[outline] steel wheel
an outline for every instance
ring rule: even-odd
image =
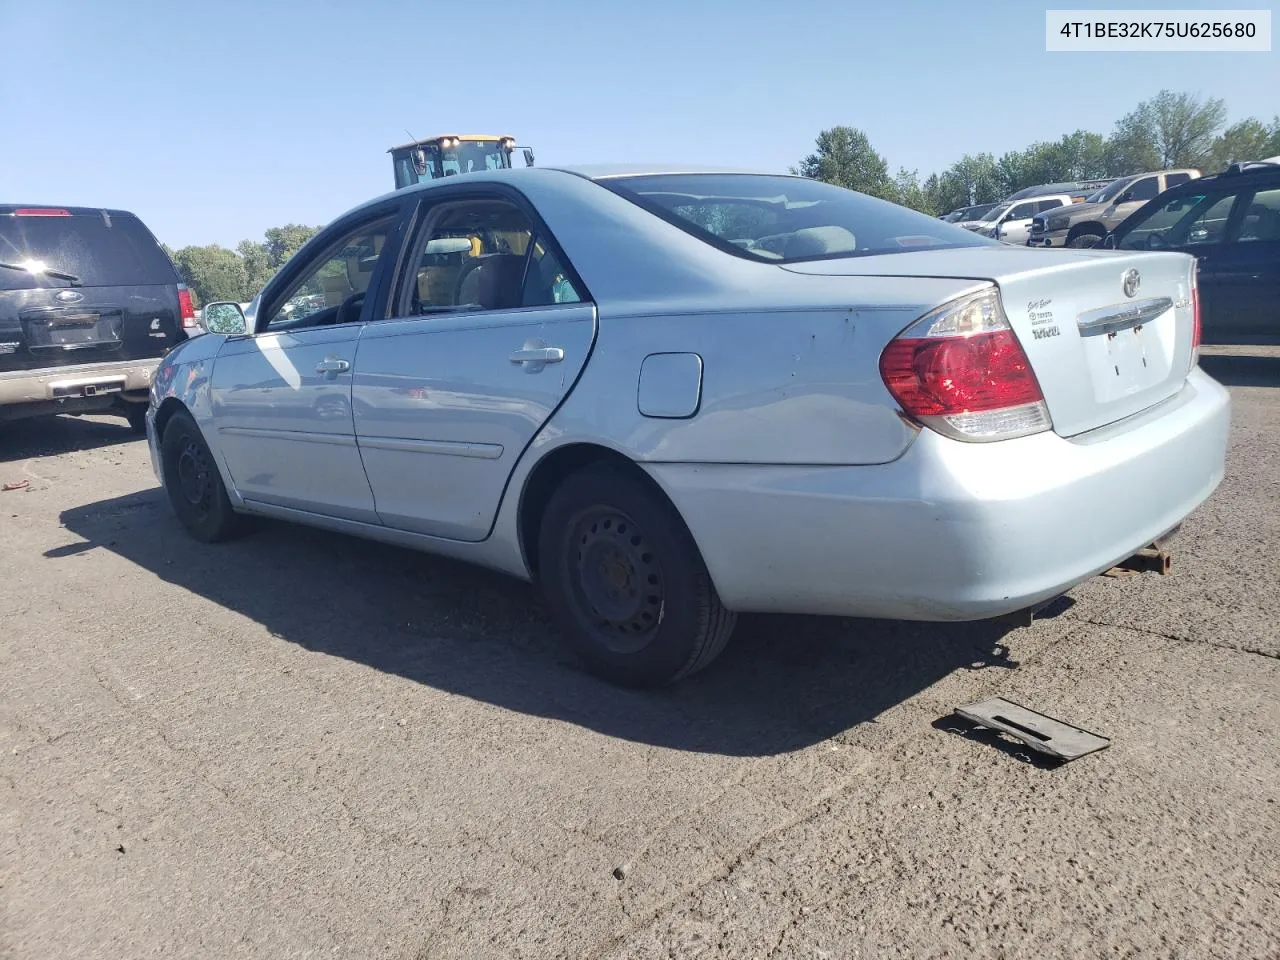
[[[613,508],[601,506],[585,510],[574,525],[572,539],[576,546],[576,559],[572,566],[574,599],[601,632],[601,638],[610,650],[620,653],[636,652],[650,642],[662,618],[664,599],[662,568],[640,527],[628,516]]]

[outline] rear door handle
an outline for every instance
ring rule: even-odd
[[[557,347],[537,347],[533,348],[526,348],[515,351],[510,357],[511,362],[519,364],[532,363],[552,363],[561,362],[564,358],[564,349]]]
[[[319,374],[330,375],[335,376],[340,373],[344,373],[350,370],[350,363],[345,359],[334,357],[327,357],[316,364],[315,371]]]

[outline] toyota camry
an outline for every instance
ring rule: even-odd
[[[565,640],[598,675],[629,685],[665,684],[708,665],[724,647],[740,612],[779,612],[937,621],[982,619],[1035,608],[1160,540],[1210,495],[1222,478],[1230,412],[1227,392],[1200,370],[1196,260],[1182,253],[1014,248],[878,199],[802,177],[695,170],[531,168],[472,173],[398,190],[344,213],[303,247],[257,297],[249,319],[234,302],[205,305],[206,334],[176,347],[159,366],[146,419],[154,467],[180,521],[202,542],[231,538],[255,515],[305,523],[475,562],[537,583]]]

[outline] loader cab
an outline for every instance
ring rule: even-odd
[[[401,145],[390,150],[393,161],[395,188],[399,189],[419,183],[465,173],[513,167],[512,156],[517,147],[514,138],[507,136],[475,135],[450,135],[436,136]],[[525,166],[533,166],[532,150],[524,149]]]

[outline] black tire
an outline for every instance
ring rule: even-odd
[[[179,411],[173,414],[164,428],[160,449],[164,486],[176,514],[188,531],[198,540],[209,543],[227,540],[243,533],[247,525],[244,518],[234,512],[212,455],[198,427],[188,413]]]
[[[551,614],[571,648],[595,675],[627,687],[658,687],[688,676],[709,665],[723,651],[736,622],[736,614],[723,607],[691,534],[670,504],[624,465],[595,464],[569,476],[552,495],[543,514],[539,542],[539,581]]]
[[[1066,246],[1072,248],[1091,248],[1102,242],[1103,236],[1090,232],[1084,232],[1070,238]]]
[[[148,405],[141,403],[129,403],[122,412],[132,432],[141,436],[146,434],[146,423],[145,418]]]

